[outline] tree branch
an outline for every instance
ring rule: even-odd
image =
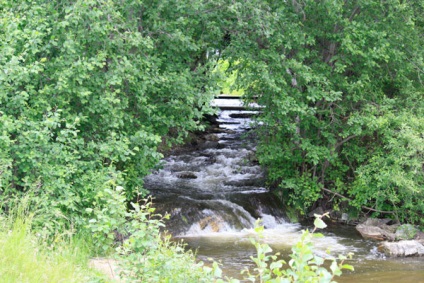
[[[393,214],[396,212],[392,211],[383,211],[379,210],[369,207],[365,206],[361,206],[362,208],[363,209],[375,212],[386,214]],[[336,192],[334,192],[328,189],[324,188],[322,188],[322,190],[330,193],[344,199],[351,201],[353,201],[352,199],[342,195]]]
[[[335,145],[335,149],[339,148],[339,147],[351,139],[356,137],[356,135],[352,135],[350,136],[349,136],[346,138],[342,140]]]
[[[353,10],[349,18],[349,21],[352,22],[353,18],[360,13],[360,9],[359,5],[356,5]]]

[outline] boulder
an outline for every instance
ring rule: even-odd
[[[210,125],[217,125],[220,123],[216,120],[218,120],[218,115],[214,114],[215,115],[211,115],[205,114],[207,115],[204,115],[203,119],[208,122],[209,122]]]
[[[369,218],[363,223],[357,225],[356,228],[357,230],[364,238],[377,240],[382,241],[386,240],[391,241],[395,241],[395,232],[398,226],[399,225],[387,225],[389,220],[375,219]]]
[[[323,208],[321,207],[317,207],[317,208],[308,213],[308,217],[313,218],[315,218],[315,214],[318,215],[323,215],[325,212]]]
[[[418,230],[416,235],[415,238],[417,240],[423,243],[424,245],[424,232],[422,232]]]
[[[403,241],[395,242],[388,242],[386,241],[381,243],[378,248],[379,251],[387,255],[385,256],[398,257],[424,256],[424,247],[419,241],[413,240],[401,240]]]
[[[396,240],[411,240],[415,238],[416,237],[419,230],[412,225],[410,224],[403,224],[398,227],[395,233]]]
[[[199,221],[199,226],[201,230],[205,230],[214,232],[218,232],[221,230],[222,222],[223,222],[222,219],[219,218],[215,216],[209,216]]]
[[[219,141],[219,139],[218,135],[214,134],[208,134],[204,136],[205,140],[210,141]]]

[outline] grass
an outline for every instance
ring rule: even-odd
[[[49,245],[42,241],[30,231],[30,217],[23,218],[21,217],[11,217],[5,218],[0,216],[0,283],[12,283],[16,282],[23,283],[49,283],[64,282],[68,283],[77,282],[108,282],[103,275],[99,274],[95,271],[88,268],[89,250],[84,240],[80,237],[75,236],[71,237],[56,237],[53,245]]]

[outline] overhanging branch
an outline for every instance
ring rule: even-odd
[[[362,206],[360,207],[366,210],[367,210],[384,214],[393,214],[396,212],[392,211],[386,211],[378,210],[370,207],[364,206]],[[351,201],[353,201],[352,199],[342,195],[336,192],[334,192],[328,189],[324,188],[322,188],[322,190],[330,193],[344,199]]]

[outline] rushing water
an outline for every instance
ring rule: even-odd
[[[175,237],[184,239],[189,248],[197,250],[198,259],[206,261],[210,258],[220,261],[226,275],[240,279],[240,271],[246,267],[253,267],[250,257],[256,253],[248,238],[255,237],[253,229],[256,219],[261,218],[265,228],[264,239],[276,252],[280,252],[287,260],[290,253],[290,247],[299,240],[303,226],[287,222],[279,202],[263,185],[264,181],[263,172],[255,160],[254,153],[255,149],[254,136],[250,134],[250,111],[222,111],[219,117],[220,127],[213,133],[205,136],[205,140],[197,145],[191,150],[172,155],[163,160],[161,167],[146,178],[145,183],[155,199],[156,206],[161,213],[170,213],[170,219],[167,224],[167,228]],[[355,252],[354,259],[348,262],[355,267],[355,272],[345,272],[342,277],[335,279],[339,282],[424,282],[424,262],[423,258],[388,259],[377,252],[375,242],[363,240],[352,226],[334,225],[325,230],[326,237],[319,239],[314,243],[317,253],[324,255],[328,247],[334,255]]]

